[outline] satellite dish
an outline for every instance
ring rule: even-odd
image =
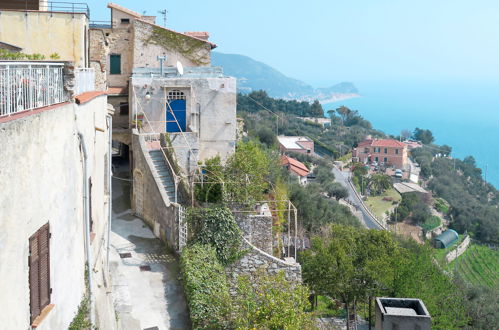
[[[180,75],[180,76],[184,74],[184,71],[183,66],[180,61],[177,61],[176,65],[177,69],[178,75]]]

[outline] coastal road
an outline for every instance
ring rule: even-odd
[[[348,190],[349,196],[347,200],[353,205],[361,212],[364,224],[367,228],[372,229],[383,229],[373,218],[365,208],[364,204],[362,203],[350,184],[349,185],[348,178],[349,172],[343,172],[334,166],[332,171],[335,177],[335,180],[343,186]]]

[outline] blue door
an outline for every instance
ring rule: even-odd
[[[166,129],[167,132],[186,132],[186,99],[177,99],[169,101],[169,106],[167,105],[166,114],[167,112],[166,119],[167,122]]]

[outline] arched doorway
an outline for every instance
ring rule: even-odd
[[[166,132],[186,132],[186,99],[185,95],[182,91],[178,90],[170,90],[167,95],[166,124]]]

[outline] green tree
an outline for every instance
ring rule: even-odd
[[[271,160],[261,147],[253,141],[239,143],[234,154],[228,158],[224,173],[225,181],[224,186],[225,200],[240,203],[251,204],[255,201],[262,200],[264,192],[268,191],[269,185],[268,179],[270,172]]]
[[[382,293],[383,289],[391,286],[395,275],[395,266],[399,259],[396,244],[388,232],[383,231],[359,229],[338,225],[330,225],[321,236],[313,237],[311,248],[301,254],[303,277],[306,283],[318,294],[333,297],[341,300],[345,305],[347,315],[351,315],[351,310],[355,308],[358,301],[366,300],[372,296]]]
[[[392,181],[390,176],[383,174],[373,174],[369,179],[368,186],[370,189],[372,194],[376,196],[376,195],[380,195],[382,194],[388,189],[392,186]]]
[[[312,325],[311,315],[305,311],[309,305],[308,298],[309,293],[307,288],[300,284],[290,282],[286,280],[283,272],[273,275],[268,275],[261,272],[257,272],[254,278],[250,279],[249,276],[239,276],[237,284],[237,293],[234,297],[232,306],[232,310],[234,317],[232,327],[236,329],[309,329]]]
[[[324,111],[322,107],[322,106],[318,100],[315,100],[312,104],[309,112],[310,116],[315,117],[324,117]]]
[[[430,130],[426,129],[415,128],[414,132],[413,133],[413,138],[419,141],[420,141],[424,144],[430,144],[435,141],[432,133]]]
[[[329,184],[326,186],[326,192],[329,198],[333,198],[333,197],[337,200],[343,199],[348,197],[349,195],[348,190],[339,183],[338,182],[334,182]]]

